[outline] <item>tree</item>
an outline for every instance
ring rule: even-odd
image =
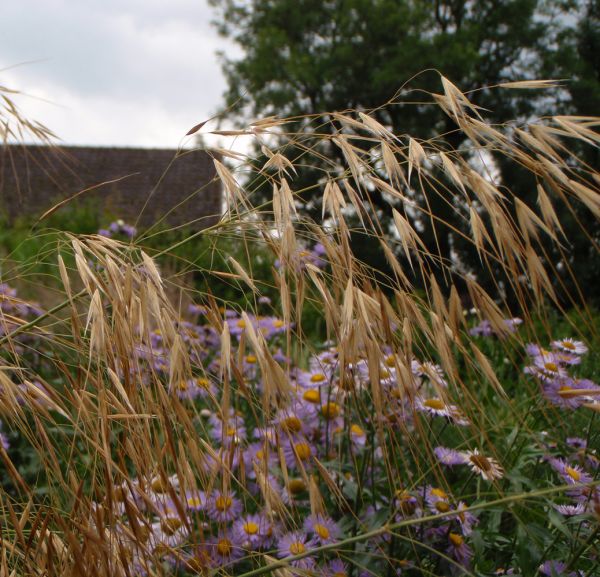
[[[548,64],[560,56],[566,62],[573,59],[573,52],[562,46],[562,40],[575,38],[575,29],[564,14],[583,3],[554,0],[208,0],[219,10],[217,24],[221,33],[235,41],[244,52],[240,59],[224,60],[223,66],[228,83],[227,106],[237,105],[238,117],[277,115],[299,117],[298,125],[308,122],[306,116],[331,111],[354,109],[371,111],[374,118],[397,134],[426,139],[442,134],[448,146],[456,150],[465,143],[466,137],[439,107],[422,104],[404,105],[405,100],[421,101],[426,93],[440,92],[439,71],[469,96],[474,104],[490,111],[488,119],[493,122],[521,119],[546,110],[549,102],[546,96],[536,91],[517,96],[484,87],[511,80],[541,77]],[[432,222],[420,222],[420,232],[426,245],[447,254],[463,250],[460,259],[467,268],[476,266],[477,256],[448,232],[440,235]],[[448,203],[433,194],[431,211],[454,226],[459,226]],[[390,204],[373,190],[370,202],[384,224],[390,215]],[[318,218],[322,192],[312,190],[303,197],[312,216]],[[517,178],[512,183],[510,170],[501,170],[507,186],[521,184]],[[342,154],[334,145],[326,153],[330,159]],[[293,146],[286,148],[286,154],[295,155],[300,151]],[[328,130],[336,131],[335,123],[327,123]],[[523,189],[523,197],[530,198],[529,189]],[[263,187],[264,195],[270,194],[269,187]],[[313,116],[310,123],[320,124]],[[387,101],[393,105],[380,108]],[[404,89],[398,89],[410,80]]]

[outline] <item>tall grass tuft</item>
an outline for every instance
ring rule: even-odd
[[[595,574],[600,497],[597,486],[600,395],[595,315],[573,295],[569,315],[555,289],[559,272],[543,253],[549,241],[568,251],[560,214],[580,206],[600,216],[599,174],[576,159],[571,142],[598,147],[598,119],[560,116],[494,127],[455,85],[441,77],[441,93],[431,95],[431,106],[439,106],[468,138],[468,148],[452,150],[441,137],[425,141],[391,132],[366,111],[331,112],[306,121],[302,133],[287,132],[297,119],[266,118],[228,136],[249,135],[261,143],[265,164],[221,148],[214,161],[225,192],[226,208],[218,225],[176,240],[166,232],[145,233],[115,228],[112,234],[60,234],[56,243],[56,291],[46,311],[24,300],[5,283],[0,290],[2,462],[0,574],[52,576],[265,575],[390,575]],[[496,180],[495,161],[500,156],[535,175],[537,204],[528,204]],[[425,245],[420,227],[469,243],[495,282],[485,284],[457,260],[449,244]],[[358,232],[378,244],[388,264],[387,274],[356,258],[351,239]],[[221,266],[201,265],[181,249],[208,242]],[[310,221],[301,204],[308,189],[322,196],[322,221]],[[307,186],[303,177],[316,160],[327,167]],[[228,302],[213,288],[226,282],[240,298]],[[292,158],[274,144],[283,133],[298,154]],[[393,229],[383,222],[375,195],[386,201]],[[536,89],[538,83],[510,83],[495,90]],[[235,239],[237,252],[223,254],[222,238]],[[447,222],[433,208],[443,202],[454,216]],[[267,203],[255,190],[258,183],[273,190]]]

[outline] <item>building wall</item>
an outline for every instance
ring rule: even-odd
[[[28,214],[37,217],[60,201],[71,197],[90,187],[96,187],[79,195],[71,203],[91,202],[108,215],[126,220],[143,228],[163,219],[164,224],[171,226],[187,224],[196,229],[204,228],[217,222],[221,214],[222,200],[221,184],[215,178],[216,171],[210,154],[200,150],[179,152],[166,149],[108,148],[100,147],[56,147],[11,145],[0,148],[0,212],[6,215],[10,221],[21,215]]]

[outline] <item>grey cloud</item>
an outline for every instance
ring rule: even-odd
[[[2,44],[0,69],[27,60],[44,59],[39,63],[22,66],[10,71],[11,77],[24,86],[15,86],[36,93],[36,88],[46,97],[66,106],[90,106],[90,114],[96,114],[91,108],[101,101],[108,111],[113,100],[115,114],[128,110],[123,121],[127,123],[127,116],[151,114],[181,119],[189,116],[192,122],[208,117],[219,106],[224,83],[215,54],[218,49],[231,50],[210,25],[212,11],[203,0],[96,0],[23,0],[3,7],[0,35]],[[140,118],[130,118],[132,123],[140,123]],[[60,101],[61,96],[70,102]]]

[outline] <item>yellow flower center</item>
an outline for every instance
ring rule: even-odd
[[[314,526],[314,530],[317,535],[319,535],[320,538],[324,539],[328,539],[330,536],[330,532],[327,527],[321,524],[315,524]]]
[[[574,344],[575,343],[573,343],[569,341],[562,341],[561,344],[564,348],[566,348],[570,350],[574,350],[576,348]]]
[[[239,319],[236,324],[238,328],[244,328],[246,327],[246,323],[244,319]]]
[[[208,389],[209,387],[209,380],[201,377],[202,378],[197,378],[196,381],[197,386],[202,387],[200,388]]]
[[[187,502],[188,506],[193,507],[198,507],[202,505],[202,502],[200,498],[196,496],[192,496],[187,498]]]
[[[304,392],[303,397],[304,400],[313,404],[317,404],[320,403],[320,394],[318,390],[311,389]]]
[[[151,486],[154,492],[158,493],[162,493],[166,492],[167,488],[165,482],[164,484],[161,478],[156,478],[151,482]]]
[[[294,495],[299,494],[306,490],[306,485],[302,479],[291,479],[288,485],[289,492]]]
[[[321,407],[321,411],[324,417],[328,420],[334,419],[339,416],[340,412],[340,406],[333,402],[325,404]]]
[[[354,424],[352,424],[350,428],[350,431],[352,435],[360,437],[364,437],[366,434],[364,430],[358,425]]]
[[[577,391],[571,387],[567,385],[561,385],[563,386],[559,387],[558,392],[559,396],[563,398],[571,398],[579,396]]]
[[[310,381],[314,383],[320,383],[326,380],[326,376],[322,373],[316,373],[311,376]]]
[[[302,422],[297,416],[291,416],[286,418],[281,422],[281,426],[291,432],[295,432],[295,433],[299,432],[302,428]]]
[[[430,493],[439,498],[445,499],[447,498],[447,494],[441,489],[437,488],[433,488]]]
[[[471,455],[469,458],[472,463],[478,468],[483,471],[487,471],[491,470],[492,466],[488,458],[482,455]]]
[[[302,443],[295,444],[294,447],[297,456],[300,460],[304,460],[308,459],[311,455],[311,451],[310,446],[306,443],[300,442]]]
[[[391,368],[395,367],[396,362],[395,357],[394,355],[389,355],[385,360],[385,364],[386,366]]]
[[[294,542],[290,545],[289,550],[292,555],[296,555],[304,553],[306,549],[303,543],[299,542]]]
[[[246,362],[249,364],[255,364],[257,361],[257,357],[253,355],[247,355],[245,358]]]
[[[219,496],[215,501],[215,505],[218,511],[222,512],[227,510],[231,507],[232,503],[232,498],[228,496]]]
[[[168,535],[173,535],[183,524],[179,518],[175,517],[172,517],[165,519],[161,522],[161,526],[164,532]]]
[[[444,501],[439,501],[435,503],[435,506],[438,511],[443,513],[449,511],[450,507],[448,503]]]
[[[460,547],[464,542],[463,538],[459,535],[455,533],[451,532],[449,534],[449,539],[452,544],[456,547]]]
[[[177,384],[177,388],[181,391],[185,391],[188,390],[189,386],[187,381],[183,380]]]
[[[380,372],[380,378],[382,379],[386,379],[390,377],[390,372],[386,369],[382,369]]]
[[[284,322],[282,320],[278,319],[277,319],[273,321],[273,327],[276,328],[280,328],[284,326]]]
[[[565,466],[565,471],[569,477],[570,477],[575,481],[579,481],[581,477],[581,476],[580,472],[575,469],[568,466],[566,468]]]
[[[558,367],[555,363],[551,362],[548,362],[544,364],[544,368],[549,371],[554,372],[558,372]]]
[[[244,524],[243,528],[246,533],[250,535],[254,535],[258,533],[259,528],[258,524],[255,523],[250,521]]]
[[[430,408],[437,410],[443,410],[445,407],[445,403],[440,399],[434,398],[430,398],[432,399],[426,399],[423,404],[427,407]]]
[[[221,555],[228,555],[231,553],[232,549],[232,544],[230,540],[225,538],[218,540],[217,548],[217,552]]]

